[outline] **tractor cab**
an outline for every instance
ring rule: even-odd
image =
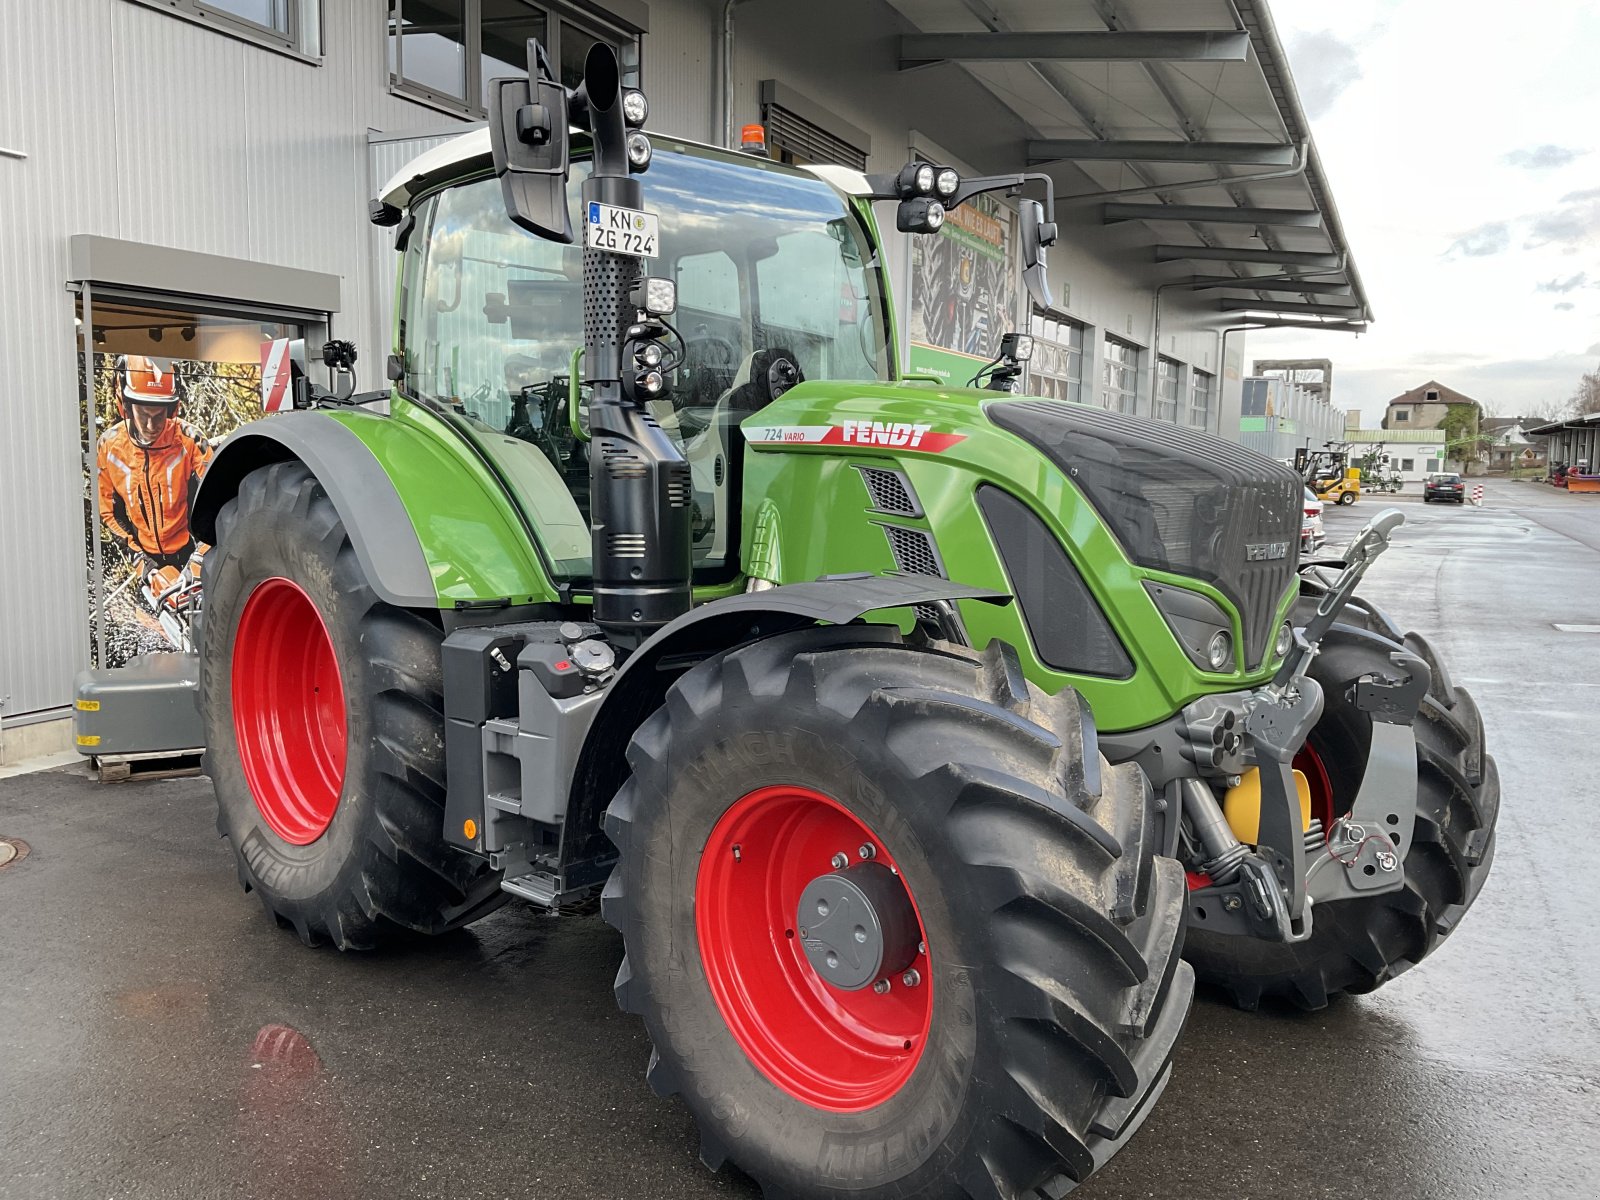
[[[805,379],[882,380],[894,378],[893,340],[880,263],[880,249],[868,215],[815,174],[744,155],[662,138],[649,165],[650,209],[660,224],[648,270],[675,285],[676,305],[665,344],[650,352],[662,379],[644,406],[690,464],[692,485],[691,536],[696,584],[716,584],[737,573],[740,422]],[[439,414],[493,465],[537,534],[557,581],[590,575],[590,386],[584,358],[583,247],[528,234],[508,217],[499,180],[489,168],[489,138],[481,132],[452,142],[451,181],[410,203],[399,299],[399,391]],[[575,155],[566,189],[569,210],[584,212],[581,194],[592,161]],[[408,201],[400,184],[385,199]]]

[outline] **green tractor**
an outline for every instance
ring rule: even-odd
[[[1131,1136],[1162,1092],[1198,975],[1247,1008],[1274,997],[1309,1007],[1383,984],[1434,950],[1478,894],[1491,860],[1498,785],[1477,712],[1427,644],[1351,593],[1401,517],[1380,515],[1337,562],[1299,567],[1300,480],[1289,468],[1201,433],[1010,392],[1026,344],[1012,336],[983,390],[902,376],[874,200],[896,200],[899,230],[924,234],[975,193],[1041,187],[1042,176],[972,178],[920,161],[891,176],[802,168],[642,132],[648,105],[597,46],[580,89],[564,90],[533,43],[531,77],[495,82],[490,123],[414,161],[372,206],[402,253],[388,392],[302,390],[300,409],[247,426],[219,449],[196,502],[195,529],[210,542],[200,642],[208,769],[243,886],[305,941],[347,949],[464,926],[514,896],[559,913],[596,901],[626,942],[614,993],[654,1040],[647,1080],[697,1118],[707,1167],[734,1162],[774,1196],[1057,1197],[1085,1179]],[[1041,299],[1052,212],[1050,193],[1021,203],[1026,282]]]

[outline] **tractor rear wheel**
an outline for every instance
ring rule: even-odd
[[[208,747],[204,763],[218,799],[218,830],[233,846],[240,881],[282,925],[293,927],[308,945],[328,939],[342,949],[368,948],[387,935],[404,931],[438,933],[466,924],[503,903],[497,872],[443,841],[444,770],[440,628],[423,615],[387,605],[372,591],[337,512],[313,474],[299,462],[282,462],[248,474],[217,516],[218,542],[207,556],[201,681]]]
[[[698,1122],[704,1164],[736,1163],[772,1196],[990,1198],[1031,1195],[1034,1188],[1087,1177],[1138,1127],[1169,1076],[1169,1057],[1192,998],[1192,974],[1180,961],[1184,879],[1176,861],[1156,856],[1157,816],[1149,785],[1137,768],[1105,766],[1086,710],[1072,691],[1049,698],[1027,686],[1010,652],[908,646],[894,631],[852,626],[785,634],[723,653],[686,672],[636,733],[627,755],[633,774],[611,803],[605,827],[622,852],[601,904],[604,917],[624,933],[627,953],[615,987],[621,1007],[642,1017],[655,1045],[647,1077],[659,1095],[679,1094]]]
[[[1483,722],[1467,690],[1453,685],[1436,652],[1419,634],[1402,634],[1381,610],[1355,599],[1325,638],[1310,673],[1324,689],[1325,709],[1296,765],[1308,773],[1314,809],[1327,822],[1349,811],[1362,781],[1371,735],[1371,721],[1347,696],[1352,682],[1367,673],[1394,673],[1389,654],[1403,648],[1428,662],[1433,679],[1414,724],[1418,763],[1413,840],[1405,860],[1405,881],[1401,890],[1321,904],[1312,909],[1313,933],[1307,941],[1293,945],[1209,932],[1192,923],[1184,952],[1201,981],[1216,986],[1242,1008],[1255,1009],[1263,998],[1281,999],[1306,1009],[1320,1009],[1338,992],[1366,993],[1399,975],[1439,947],[1477,897],[1492,864],[1500,782],[1494,759],[1485,752]],[[1302,598],[1296,619],[1302,625],[1314,612],[1315,597]]]

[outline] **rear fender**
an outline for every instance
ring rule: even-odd
[[[284,413],[245,426],[221,443],[205,473],[194,506],[190,527],[201,541],[215,543],[217,515],[249,473],[276,462],[298,460],[311,470],[339,513],[364,573],[378,595],[387,603],[407,607],[438,607],[438,596],[417,533],[387,472],[365,443],[344,425],[316,411]]]

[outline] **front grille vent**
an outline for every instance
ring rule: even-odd
[[[900,471],[868,467],[858,467],[874,509],[881,512],[917,517],[922,516],[922,510],[908,479]]]
[[[889,525],[883,525],[897,568],[903,573],[941,578],[946,577],[937,549],[930,534],[924,531]]]
[[[609,538],[609,553],[614,558],[645,558],[646,546],[646,535],[634,533],[612,533]]]

